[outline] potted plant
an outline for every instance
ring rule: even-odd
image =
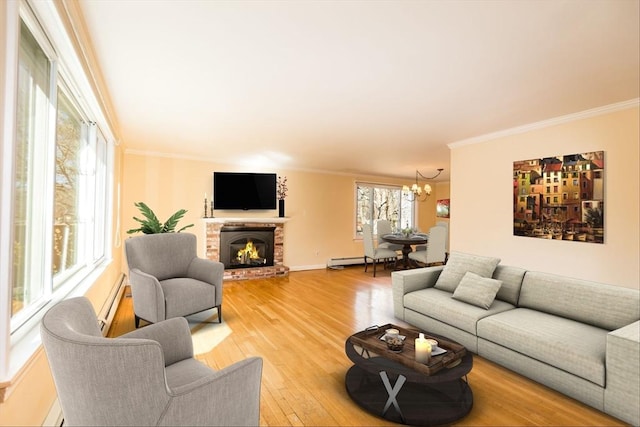
[[[163,223],[160,222],[154,212],[143,202],[133,203],[141,212],[145,219],[141,219],[134,216],[133,219],[142,224],[139,228],[127,230],[127,234],[131,234],[139,232],[146,234],[152,234],[165,233],[180,232],[194,225],[194,224],[187,225],[175,231],[176,226],[188,210],[181,209],[174,213],[168,220]]]

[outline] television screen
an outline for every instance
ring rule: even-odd
[[[249,173],[227,172],[214,172],[213,193],[213,203],[214,209],[220,210],[224,209],[229,210],[265,210],[276,209],[276,185],[277,177],[275,173]]]

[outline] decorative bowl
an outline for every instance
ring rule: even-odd
[[[397,336],[393,337],[388,337],[385,339],[387,346],[389,350],[394,352],[398,352],[402,351],[404,344],[404,340],[401,338]]]

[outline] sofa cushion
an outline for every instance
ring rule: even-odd
[[[499,258],[481,256],[456,252],[452,252],[443,270],[435,284],[435,288],[453,293],[464,275],[469,271],[477,274],[482,277],[486,277],[491,278],[494,271],[500,260]]]
[[[518,308],[481,319],[478,323],[478,337],[482,338],[563,370],[604,387],[605,383],[605,355],[607,330],[550,314],[523,308]]]
[[[557,315],[610,330],[617,329],[640,319],[640,293],[636,290],[545,273],[528,271],[524,278],[518,306]]]
[[[496,299],[488,310],[456,300],[451,298],[452,293],[433,288],[427,288],[405,294],[404,299],[404,308],[414,311],[472,334],[476,336],[476,325],[478,320],[490,315],[515,308],[513,305]]]
[[[517,305],[521,289],[523,279],[527,270],[519,267],[507,266],[499,264],[496,268],[493,274],[494,279],[502,281],[502,285],[499,290],[496,298],[510,303],[514,305]]]
[[[502,285],[501,281],[489,278],[485,278],[471,272],[467,272],[462,279],[453,294],[452,298],[477,306],[484,309],[488,309],[492,304],[498,291]]]

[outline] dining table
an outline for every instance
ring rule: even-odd
[[[411,262],[408,256],[413,250],[413,246],[425,244],[428,242],[428,235],[420,233],[405,234],[401,233],[393,233],[389,234],[382,235],[383,240],[390,243],[402,245],[402,264],[401,268],[406,269],[411,268]]]

